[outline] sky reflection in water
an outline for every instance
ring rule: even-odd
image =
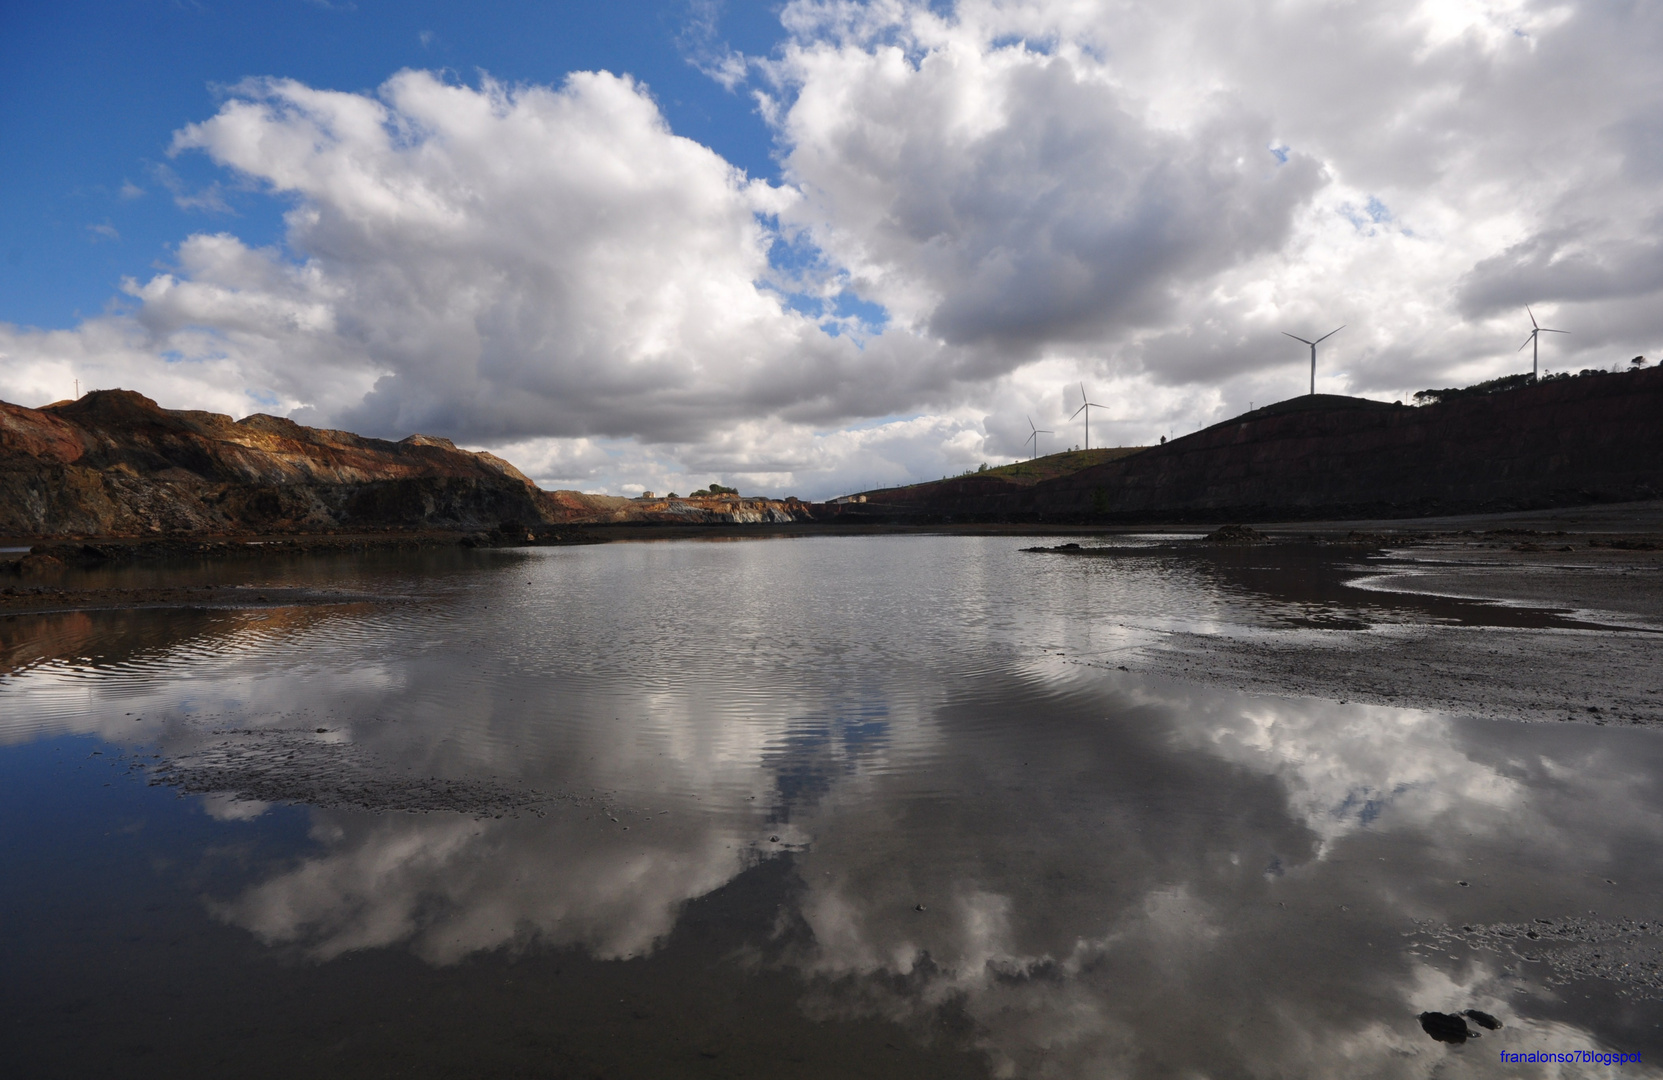
[[[11,620],[5,646],[51,656],[0,681],[0,737],[15,747],[73,732],[175,758],[276,732],[305,743],[297,768],[348,753],[354,768],[413,783],[453,780],[559,795],[538,814],[379,813],[312,807],[305,840],[248,859],[235,885],[198,889],[195,909],[282,957],[327,966],[368,950],[404,950],[445,971],[487,954],[511,964],[558,946],[633,965],[644,984],[691,901],[726,890],[783,888],[777,908],[725,962],[732,981],[789,971],[796,1012],[824,1025],[871,1017],[900,1023],[924,1051],[971,1048],[995,1075],[1429,1075],[1440,1068],[1518,1076],[1496,1050],[1660,1049],[1659,1006],[1597,981],[1555,985],[1548,967],[1487,950],[1440,954],[1416,926],[1657,917],[1663,879],[1656,732],[1453,721],[1410,710],[1250,696],[1114,671],[1113,657],[1169,629],[1296,625],[1313,612],[1308,580],[1285,595],[1233,586],[1212,566],[1172,559],[1071,560],[1021,554],[1010,538],[870,537],[762,542],[629,544],[429,560],[299,564],[278,574],[405,597],[399,604],[225,612],[90,613]],[[1507,1026],[1461,1048],[1431,1042],[1415,1015],[1471,1007],[1499,1015]],[[1427,617],[1370,593],[1321,610],[1349,627]],[[201,803],[231,844],[266,808],[218,794]],[[178,847],[203,844],[200,833],[178,829]],[[49,820],[7,826],[51,834]]]

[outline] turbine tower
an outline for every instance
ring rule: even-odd
[[[1031,460],[1037,457],[1037,435],[1043,433],[1049,434],[1055,432],[1048,429],[1038,429],[1034,426],[1030,415],[1027,419],[1030,425],[1031,431],[1030,439],[1024,441],[1032,441],[1033,445],[1033,452]]]
[[[1082,393],[1083,405],[1070,416],[1070,420],[1084,411],[1086,413],[1085,422],[1085,441],[1084,448],[1089,451],[1089,409],[1093,407],[1102,408],[1107,407],[1096,403],[1090,402],[1082,381],[1080,385]]]
[[[1313,341],[1285,332],[1284,335],[1306,344],[1310,347],[1311,359],[1310,394],[1314,395],[1315,391],[1314,382],[1316,366],[1317,344],[1336,333],[1344,329],[1344,325]]]
[[[1569,334],[1565,331],[1540,327],[1527,305],[1527,313],[1530,317],[1533,327],[1532,331],[1525,343],[1521,344],[1519,352],[1527,345],[1531,345],[1533,355],[1532,380],[1536,381],[1538,377],[1538,341],[1540,333],[1547,332]]]

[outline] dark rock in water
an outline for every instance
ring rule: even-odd
[[[1463,1010],[1462,1015],[1487,1030],[1493,1031],[1498,1030],[1504,1025],[1495,1017],[1479,1010],[1470,1009]]]
[[[1424,1031],[1436,1041],[1454,1044],[1461,1044],[1477,1035],[1468,1028],[1466,1023],[1460,1015],[1428,1011],[1419,1014],[1419,1020]]]
[[[29,577],[53,574],[64,569],[65,565],[64,561],[52,555],[32,552],[6,565],[5,569],[16,576]]]
[[[1265,534],[1244,525],[1227,525],[1217,529],[1205,537],[1206,541],[1216,543],[1249,543],[1262,542],[1268,539]]]

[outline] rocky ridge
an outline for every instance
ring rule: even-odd
[[[543,537],[558,526],[620,522],[731,522],[800,519],[808,515],[802,504],[718,498],[656,502],[566,491],[544,491],[511,464],[489,453],[462,450],[446,439],[416,434],[395,442],[304,425],[260,413],[239,420],[217,413],[167,409],[133,391],[103,390],[35,410],[0,401],[0,535],[19,538],[200,536],[402,530],[494,531],[494,538]]]

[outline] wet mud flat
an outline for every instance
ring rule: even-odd
[[[603,805],[602,797],[547,790],[486,777],[417,775],[411,767],[383,759],[359,743],[333,738],[329,729],[265,727],[254,729],[210,729],[178,740],[165,760],[158,754],[147,771],[149,784],[170,787],[183,794],[215,796],[257,810],[271,803],[384,813],[420,814],[441,812],[496,819],[526,814],[545,815],[551,808]]]
[[[63,584],[0,585],[0,618],[14,614],[155,608],[245,609],[254,607],[389,602],[396,600],[371,594],[317,588],[251,585],[193,585],[138,587],[82,586]]]
[[[506,522],[487,529],[384,529],[366,532],[254,533],[234,536],[96,537],[39,540],[0,537],[0,577],[50,577],[67,569],[146,564],[187,564],[192,562],[254,560],[293,555],[415,551],[456,547],[557,546],[605,542],[585,529]]]
[[[1647,531],[1581,532],[1507,525],[1497,529],[1387,533],[1360,530],[1272,533],[1240,527],[1217,530],[1210,539],[1171,540],[1136,547],[1105,540],[1029,550],[1036,554],[1093,559],[1155,561],[1196,566],[1223,590],[1265,608],[1266,616],[1201,632],[1169,628],[1144,645],[1101,656],[1076,655],[1078,662],[1211,683],[1239,690],[1432,710],[1449,714],[1532,721],[1663,726],[1663,536]]]
[[[1602,919],[1580,915],[1553,917],[1539,917],[1525,921],[1452,925],[1429,922],[1410,935],[1413,948],[1460,960],[1484,952],[1508,961],[1514,984],[1523,985],[1526,979],[1516,974],[1521,965],[1541,971],[1534,981],[1557,990],[1599,980],[1625,999],[1663,1004],[1663,923],[1655,919]]]

